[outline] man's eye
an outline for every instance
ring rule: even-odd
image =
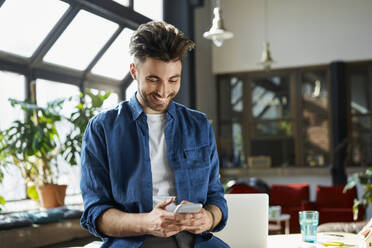
[[[179,80],[175,79],[173,79],[168,81],[171,83],[175,83]]]
[[[148,81],[151,82],[157,82],[158,80],[154,78],[148,78]]]

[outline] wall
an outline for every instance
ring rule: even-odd
[[[211,1],[207,0],[204,3],[204,7],[200,7],[195,9],[195,31],[194,33],[196,46],[195,51],[195,64],[196,68],[195,72],[196,82],[196,106],[199,111],[205,112],[210,120],[216,121],[216,105],[217,103],[216,84],[215,78],[212,72],[212,62],[211,58],[212,54],[212,45],[210,41],[203,38],[202,34],[210,28],[212,18],[211,15]]]
[[[322,64],[327,64],[332,61],[339,60],[350,61],[372,59],[372,32],[369,32],[372,21],[372,1],[368,0],[268,0],[268,38],[270,42],[273,59],[277,61],[272,68],[280,68]],[[213,47],[212,66],[214,73],[245,71],[260,69],[259,62],[263,48],[264,36],[264,0],[223,0],[221,2],[226,28],[234,33],[235,37],[227,42],[220,48]]]
[[[372,59],[372,32],[369,32],[372,21],[372,0],[268,0],[268,9],[269,19],[268,24],[272,55],[276,62],[272,68],[280,68],[327,64],[336,60],[354,61]],[[257,70],[261,68],[257,64],[261,56],[264,38],[264,0],[221,0],[226,29],[236,34],[234,38],[225,42],[223,46],[219,48],[211,45],[212,43],[202,37],[203,32],[209,30],[212,20],[212,8],[216,3],[211,0],[204,0],[204,6],[195,10],[196,73],[197,103],[197,109],[207,114],[209,118],[215,120],[216,116],[216,81],[214,75],[220,73]],[[315,185],[331,185],[331,176],[327,174],[323,176],[316,175],[292,176],[268,176],[262,178],[270,184],[309,182],[310,186],[311,200],[315,199]],[[367,210],[367,216],[372,218],[372,205]],[[362,187],[358,186],[359,199],[363,191]]]

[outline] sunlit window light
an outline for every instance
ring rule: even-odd
[[[29,0],[9,0],[4,2],[4,3],[0,9],[0,30],[1,34],[0,43],[0,49],[7,52],[27,57],[30,57],[50,31],[67,9],[69,5],[61,1]]]
[[[47,54],[44,58],[44,61],[69,67],[80,70],[84,70],[117,29],[118,25],[112,22],[83,10],[79,12],[79,13]]]

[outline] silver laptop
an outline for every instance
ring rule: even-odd
[[[228,244],[230,247],[235,248],[247,247],[252,248],[267,248],[268,226],[268,194],[226,194],[225,199],[227,200],[229,215],[226,227],[221,231],[213,234]]]

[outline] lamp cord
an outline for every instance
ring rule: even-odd
[[[264,26],[265,30],[264,32],[265,32],[264,36],[265,34],[265,42],[268,42],[268,12],[267,14],[268,10],[268,6],[267,8],[268,3],[266,2],[269,0],[264,0],[264,24],[265,22]]]

